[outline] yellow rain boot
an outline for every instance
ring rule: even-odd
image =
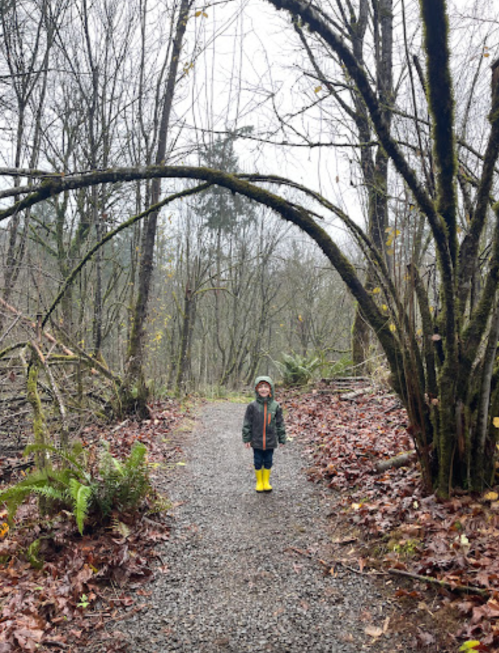
[[[263,491],[266,492],[271,492],[273,488],[272,487],[269,482],[270,472],[271,474],[271,469],[265,469],[264,467],[263,472]]]
[[[263,468],[259,470],[255,469],[256,482],[256,486],[255,488],[256,492],[262,492],[264,491],[263,484],[263,474],[264,470]]]

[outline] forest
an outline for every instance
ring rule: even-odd
[[[196,11],[192,3],[167,3],[163,9],[120,7],[115,3],[90,6],[13,3],[3,9],[3,63],[5,67],[3,105],[5,143],[2,233],[2,358],[4,379],[25,377],[20,349],[30,358],[24,343],[41,336],[25,325],[39,321],[55,340],[58,359],[39,372],[51,375],[60,396],[58,410],[69,401],[75,410],[127,412],[125,396],[135,411],[134,395],[183,394],[243,386],[263,367],[275,369],[284,354],[310,361],[318,357],[323,373],[344,357],[348,363],[352,301],[326,260],[298,233],[275,219],[269,209],[216,185],[182,189],[173,179],[161,190],[161,179],[138,179],[131,183],[95,183],[91,187],[56,193],[49,199],[8,217],[9,209],[54,177],[69,179],[85,171],[102,171],[117,167],[137,168],[189,158],[194,164],[236,174],[240,171],[239,144],[254,126],[226,125],[224,132],[194,133],[183,117],[194,66],[205,66],[212,45],[205,31],[206,12]],[[94,360],[99,364],[97,387],[85,375]],[[6,406],[10,406],[8,383],[4,385]],[[163,11],[161,24],[155,23],[155,12]],[[74,397],[63,397],[65,387]],[[74,411],[66,410],[68,421]]]
[[[499,443],[499,185],[499,13],[492,0],[321,0],[230,0],[206,4],[195,0],[122,1],[114,0],[0,0],[0,78],[1,87],[0,238],[0,445],[3,456],[28,444],[37,475],[20,490],[0,494],[15,510],[35,486],[44,511],[56,500],[73,501],[80,532],[88,503],[95,499],[103,516],[110,506],[97,500],[81,462],[85,457],[82,435],[90,424],[154,419],[154,402],[220,397],[247,390],[257,374],[270,374],[286,387],[345,377],[371,378],[388,386],[407,414],[407,428],[425,494],[447,499],[455,493],[485,493],[494,485]],[[145,454],[138,446],[125,463],[140,468]],[[53,496],[53,463],[65,493]],[[107,470],[120,465],[108,450]]]

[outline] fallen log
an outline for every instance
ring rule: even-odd
[[[346,393],[343,393],[339,395],[340,400],[354,400],[361,396],[362,396],[369,392],[371,390],[370,386],[365,388],[361,388],[361,389]]]
[[[371,379],[369,377],[355,376],[339,377],[321,378],[321,382],[326,384],[337,383],[353,383],[366,382],[370,383]]]
[[[375,464],[375,469],[376,473],[381,473],[393,468],[397,469],[398,468],[408,465],[416,460],[416,451],[412,450],[398,455],[389,459],[381,461]]]

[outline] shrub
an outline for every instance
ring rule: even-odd
[[[326,378],[333,378],[339,376],[347,375],[351,375],[355,372],[353,362],[349,356],[342,356],[340,359],[334,362],[330,362],[326,365],[323,366],[322,373]]]
[[[282,362],[276,362],[277,365],[282,375],[284,385],[289,386],[299,386],[306,385],[312,377],[314,372],[320,366],[320,361],[318,357],[313,357],[309,358],[295,354],[290,355],[284,354]]]
[[[102,516],[107,517],[113,509],[123,512],[130,510],[135,510],[150,490],[150,484],[146,458],[147,450],[144,444],[136,441],[132,447],[130,454],[125,461],[121,461],[111,455],[109,449],[109,445],[105,442],[105,450],[101,457],[99,467],[100,481],[94,492],[94,499]]]
[[[81,444],[77,442],[69,454],[48,445],[31,445],[26,448],[25,455],[35,451],[49,453],[60,460],[61,468],[54,467],[48,459],[46,467],[34,470],[24,479],[0,493],[0,503],[6,503],[10,521],[14,518],[19,506],[32,495],[40,497],[39,508],[42,513],[59,512],[62,508],[71,512],[75,518],[79,533],[83,533],[85,523],[91,514],[101,521],[106,519],[114,509],[123,512],[136,509],[149,491],[150,487],[146,458],[147,448],[141,443],[135,442],[129,455],[123,462],[111,455],[107,445],[104,453],[101,457],[95,475],[90,471],[86,453]]]

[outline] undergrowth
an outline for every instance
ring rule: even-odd
[[[91,517],[98,522],[105,522],[113,510],[120,512],[135,511],[150,490],[149,475],[146,456],[147,450],[143,443],[135,441],[127,458],[121,460],[111,455],[108,444],[104,443],[96,464],[92,464],[90,453],[78,442],[74,443],[70,452],[65,452],[49,445],[28,445],[24,454],[39,453],[44,465],[30,472],[26,478],[0,492],[0,504],[6,503],[9,521],[11,524],[19,508],[30,496],[37,496],[40,515],[52,515],[64,511],[69,512],[75,519],[79,532],[83,534],[85,524]]]

